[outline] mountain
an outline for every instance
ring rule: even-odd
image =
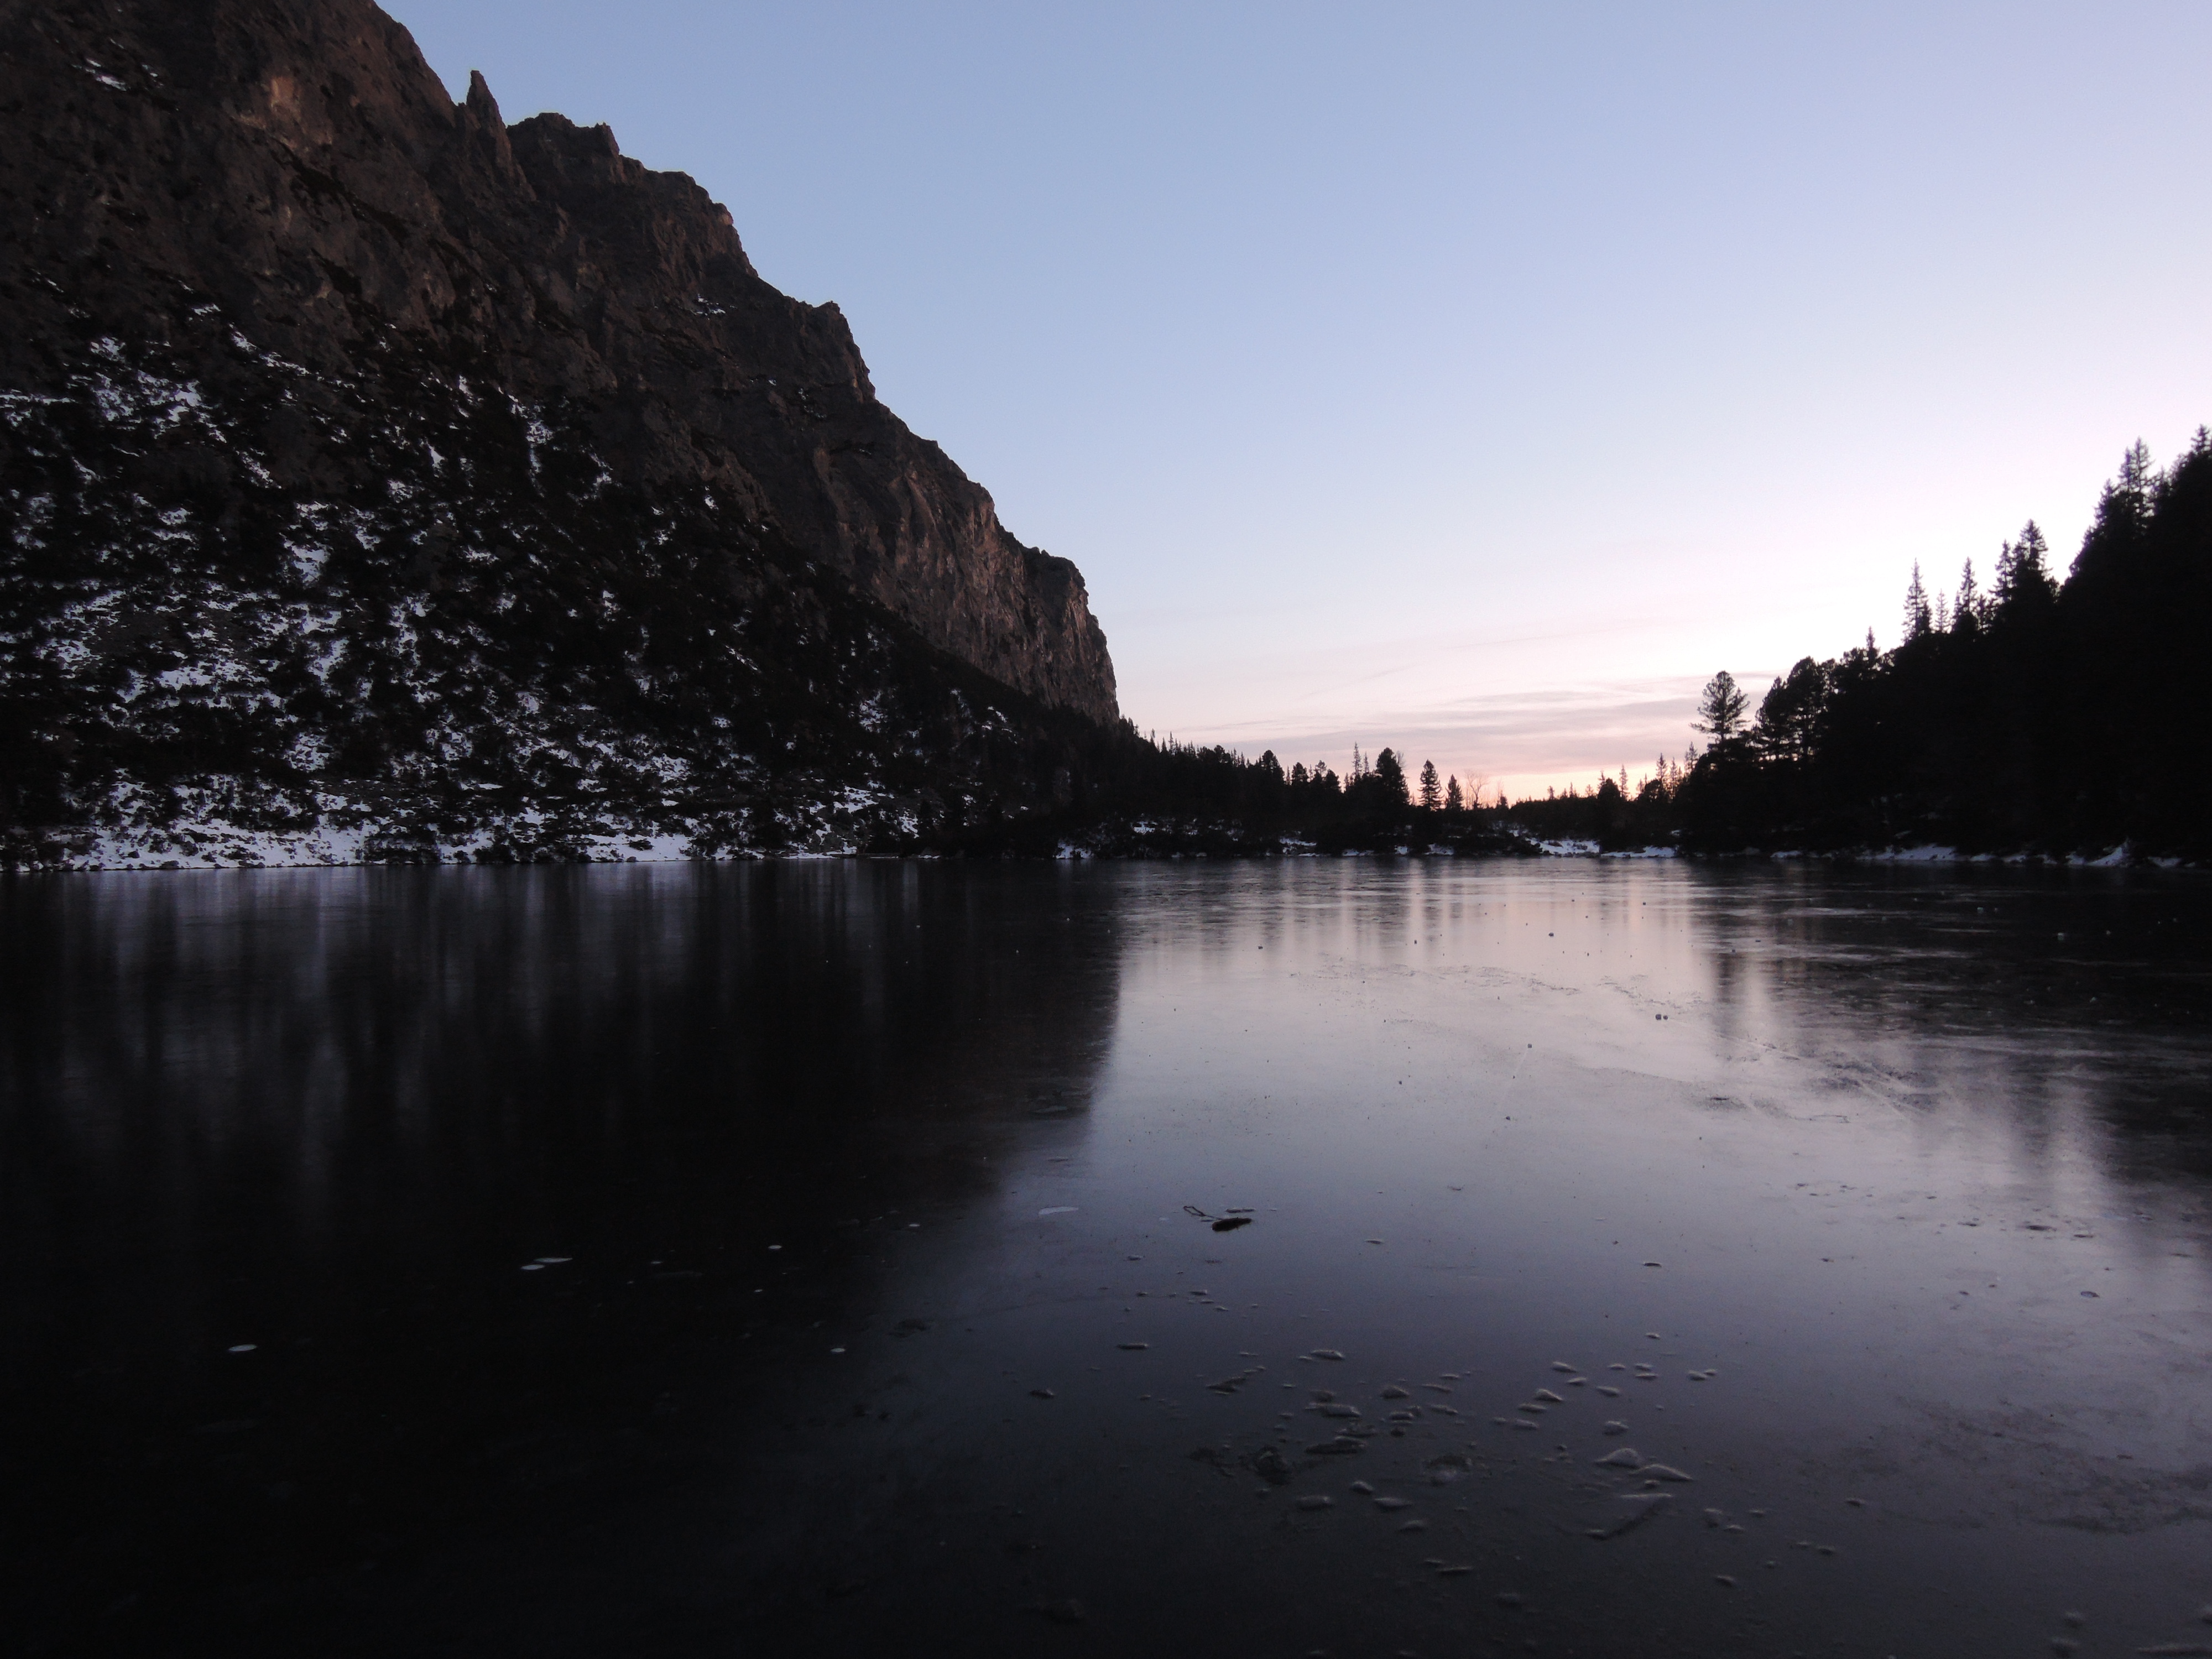
[[[983,489],[878,402],[842,314],[782,295],[754,271],[728,214],[687,176],[644,169],[609,132],[545,113],[508,126],[480,76],[455,105],[404,29],[367,0],[0,0],[0,857],[11,863],[199,863],[335,858],[531,857],[917,846],[938,833],[1066,800],[1119,727],[1112,664],[1077,568],[1012,538]]]

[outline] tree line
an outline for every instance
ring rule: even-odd
[[[1325,761],[1284,767],[1271,750],[1252,761],[1230,748],[1154,742],[1124,724],[1118,741],[1091,751],[1070,801],[1048,831],[1151,817],[1182,827],[1185,839],[1234,852],[1297,842],[1325,848],[1449,844],[1467,850],[1503,849],[1533,839],[1586,839],[1608,848],[1837,850],[1937,843],[1971,852],[2101,853],[2126,844],[2141,855],[2212,856],[2212,784],[2204,750],[2212,724],[2212,676],[2198,641],[2212,611],[2212,434],[2200,428],[2188,450],[2161,470],[2139,441],[2127,452],[2066,574],[2057,574],[2045,534],[2033,520],[2001,545],[1986,583],[1969,560],[1953,589],[1931,586],[1916,563],[1905,593],[1901,643],[1883,651],[1869,629],[1864,646],[1826,660],[1802,658],[1757,698],[1725,671],[1706,684],[1695,720],[1697,743],[1632,785],[1625,769],[1589,791],[1548,792],[1545,799],[1481,802],[1473,789],[1389,747],[1339,775]],[[1048,832],[1041,823],[1024,832],[1024,844]]]
[[[2127,452],[2063,581],[2053,572],[2045,537],[2032,520],[2001,548],[1986,587],[1969,560],[1954,592],[1932,591],[1916,564],[1905,594],[1901,643],[1884,652],[1873,642],[1826,662],[1805,658],[1771,684],[1758,704],[1724,672],[1705,687],[1697,725],[1708,744],[1668,793],[1673,827],[1688,846],[1839,848],[1935,842],[1968,851],[2100,852],[2127,844],[2142,854],[2202,855],[2212,840],[2212,797],[2203,763],[2212,692],[2199,642],[2212,599],[2212,436],[2201,427],[2187,452],[2160,470],[2140,441]]]

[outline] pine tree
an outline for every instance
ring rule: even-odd
[[[1455,774],[1448,781],[1444,800],[1445,810],[1449,812],[1457,814],[1464,810],[1464,801],[1460,784]]]
[[[1376,781],[1382,793],[1391,805],[1401,807],[1410,804],[1408,784],[1401,759],[1392,749],[1386,747],[1376,755],[1372,763],[1371,775]]]
[[[1419,777],[1419,802],[1425,811],[1435,811],[1443,806],[1443,798],[1438,775],[1432,761],[1425,761]]]
[[[1741,735],[1749,700],[1728,672],[1723,670],[1709,681],[1701,696],[1693,728],[1711,737],[1717,748]]]
[[[2032,519],[2025,526],[2017,543],[2006,544],[2000,557],[1994,599],[1996,614],[2004,617],[2047,608],[2056,597],[2057,589],[2049,570],[2047,542],[2039,526]]]
[[[1918,564],[1915,560],[1905,604],[1905,638],[1908,642],[1924,637],[1932,631],[1934,624],[1933,611],[1921,574]]]
[[[1985,605],[1978,588],[1972,559],[1968,558],[1964,563],[1960,589],[1953,613],[1955,627],[1968,632],[1977,629],[1986,620]]]

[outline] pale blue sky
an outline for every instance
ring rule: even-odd
[[[728,206],[758,270],[787,292],[844,307],[885,401],[989,489],[1014,533],[1081,563],[1139,726],[1343,766],[1355,739],[1522,790],[1680,750],[1694,688],[1721,666],[1751,682],[1875,632],[1891,644],[1911,562],[1950,583],[2033,514],[2069,561],[2101,483],[2137,435],[2169,458],[2212,405],[2212,5],[925,5],[386,0],[457,92],[481,68],[510,121],[546,107],[612,127],[627,154],[692,174]]]

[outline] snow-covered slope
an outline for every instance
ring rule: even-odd
[[[942,830],[1066,798],[1115,721],[1112,669],[1074,568],[1012,540],[980,489],[877,402],[841,316],[781,296],[753,274],[726,216],[681,175],[651,173],[556,116],[504,127],[482,85],[453,106],[398,26],[363,0],[129,0],[0,10],[0,858],[13,863],[143,864],[915,848]]]

